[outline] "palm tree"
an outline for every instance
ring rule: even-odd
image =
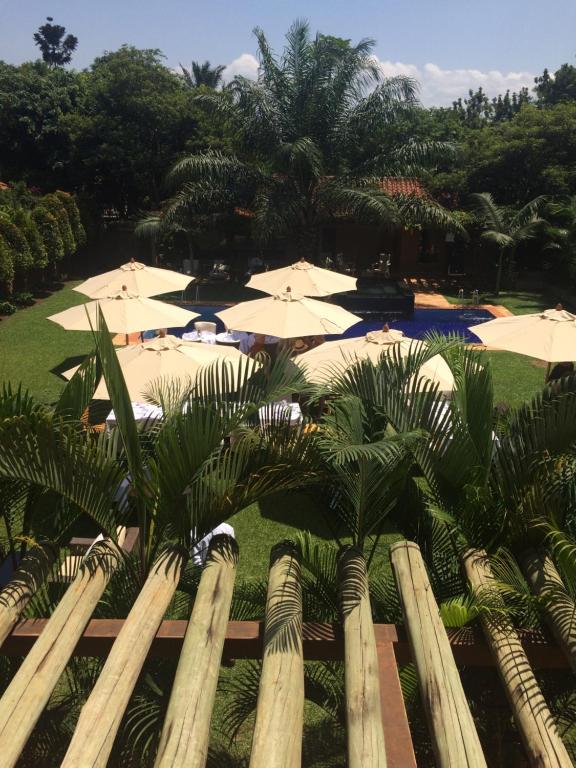
[[[209,88],[215,89],[222,83],[223,73],[226,68],[224,65],[218,65],[213,68],[208,60],[201,64],[193,60],[190,71],[181,64],[180,66],[184,80],[189,87],[194,88],[205,86]]]
[[[221,122],[225,124],[234,138],[235,154],[211,151],[189,156],[176,163],[168,175],[168,185],[175,193],[164,215],[167,223],[201,212],[233,212],[237,207],[251,209],[254,233],[262,240],[290,234],[305,254],[313,257],[319,250],[321,225],[337,216],[390,226],[420,224],[461,229],[446,210],[428,198],[392,199],[380,191],[377,182],[382,176],[417,175],[451,152],[451,146],[440,142],[394,142],[390,129],[398,118],[409,116],[417,107],[417,83],[407,76],[385,78],[372,54],[374,41],[365,39],[356,44],[319,34],[312,38],[307,23],[297,22],[288,30],[286,47],[280,58],[274,55],[262,30],[255,29],[261,65],[257,82],[239,76],[221,93],[203,94],[196,98]]]
[[[551,241],[546,248],[560,251],[563,261],[565,275],[572,283],[576,278],[576,195],[562,201],[551,203],[549,207],[550,214],[556,219],[555,223],[548,228],[547,234]]]
[[[507,260],[509,272],[513,269],[515,252],[519,244],[527,240],[534,238],[538,231],[546,224],[545,220],[538,216],[538,212],[546,200],[545,196],[540,196],[531,201],[517,211],[496,205],[490,193],[476,193],[471,195],[471,201],[483,230],[481,237],[485,240],[495,244],[499,250],[499,254],[495,290],[495,295],[498,296],[500,292],[504,261]]]

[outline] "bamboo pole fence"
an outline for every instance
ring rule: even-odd
[[[382,718],[377,651],[370,603],[366,563],[362,554],[355,548],[342,549],[339,558],[340,607],[342,618],[344,641],[344,658],[348,764],[349,768],[385,768],[387,764]]]
[[[76,728],[62,764],[62,768],[104,768],[107,764],[120,723],[155,635],[177,587],[186,557],[180,550],[168,550],[162,554],[153,566],[115,642],[97,681],[81,712]]]
[[[568,593],[552,559],[547,553],[533,550],[524,553],[521,559],[521,565],[534,593],[543,599],[545,615],[548,624],[568,660],[573,672],[576,674],[576,603]]]
[[[505,613],[503,600],[499,593],[485,552],[481,550],[469,550],[464,557],[464,568],[470,584],[482,601],[490,603],[491,613],[484,612],[480,617],[486,639],[494,658],[519,732],[522,739],[529,763],[534,768],[572,768],[572,762],[558,733],[555,723],[516,631]]]
[[[118,562],[118,550],[113,540],[103,540],[94,548],[81,566],[77,575],[66,591],[40,636],[24,660],[0,701],[0,768],[11,768],[15,766],[22,751],[52,692],[68,662]]]
[[[173,685],[155,764],[156,768],[183,766],[190,768],[203,768],[207,760],[212,712],[214,704],[236,573],[238,550],[235,540],[228,536],[215,536],[210,543],[210,548],[188,625]]]
[[[302,639],[302,599],[299,555],[294,545],[289,542],[284,542],[272,549],[267,597],[263,659],[250,764],[250,768],[300,768],[302,750],[304,699],[304,669]]]
[[[39,588],[46,578],[57,555],[57,548],[50,541],[33,546],[23,559],[10,581],[0,592],[0,647],[15,625],[30,599]]]
[[[391,562],[401,602],[407,632],[417,673],[422,702],[430,728],[438,768],[454,766],[461,768],[486,768],[486,762],[448,639],[418,545],[412,542],[403,541],[393,545],[390,550]]]

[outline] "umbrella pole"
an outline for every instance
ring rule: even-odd
[[[551,370],[551,365],[552,365],[549,361],[547,364],[545,379],[545,383],[548,383],[549,378]]]
[[[125,335],[125,342],[127,346],[129,343],[129,335],[127,332]]]

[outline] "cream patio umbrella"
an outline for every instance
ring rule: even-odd
[[[549,363],[572,361],[576,360],[576,316],[564,309],[559,303],[556,308],[537,313],[497,318],[469,328],[485,345],[496,349],[510,351],[540,359]]]
[[[97,327],[98,322],[97,311],[101,309],[109,331],[126,334],[152,329],[168,327],[183,327],[199,314],[158,300],[142,297],[127,290],[126,286],[106,298],[89,302],[65,310],[47,318],[68,330],[88,331]]]
[[[302,296],[313,297],[321,297],[341,292],[356,290],[356,278],[316,266],[303,258],[289,266],[253,275],[246,286],[273,295],[279,294],[290,286],[294,292]]]
[[[149,341],[119,349],[117,355],[126,383],[130,398],[134,402],[143,402],[146,392],[154,382],[154,386],[169,382],[186,386],[192,383],[201,369],[223,360],[227,363],[227,388],[232,390],[240,371],[252,373],[260,367],[259,363],[233,348],[188,342],[171,335],[162,335]],[[105,382],[102,378],[94,394],[95,399],[109,399]],[[67,379],[71,379],[80,366],[77,366],[61,374]]]
[[[182,291],[196,278],[166,269],[153,267],[137,262],[133,258],[127,263],[122,265],[118,268],[90,278],[73,289],[94,299],[106,298],[124,286],[129,291],[143,297],[147,297],[174,291]]]
[[[381,331],[370,332],[363,336],[326,342],[294,358],[294,362],[303,369],[307,378],[310,382],[319,384],[326,383],[338,373],[360,360],[369,359],[376,364],[382,354],[389,354],[398,349],[402,357],[407,356],[411,350],[421,349],[425,342],[405,337],[401,331],[390,330],[386,324]],[[437,384],[441,392],[448,393],[454,389],[454,379],[449,367],[441,355],[435,355],[421,366],[419,374]]]
[[[215,314],[230,329],[284,338],[331,334],[340,334],[362,319],[338,306],[326,302],[304,297],[292,292],[289,285],[284,293],[240,303]]]

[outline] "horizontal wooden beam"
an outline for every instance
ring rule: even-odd
[[[303,624],[303,647],[305,660],[343,660],[342,639],[337,625],[309,622]],[[253,659],[262,657],[263,623],[255,621],[229,621],[224,648],[224,658]],[[456,663],[463,666],[494,667],[492,656],[480,630],[471,626],[456,630],[452,629],[447,630]],[[122,619],[92,619],[87,626],[74,651],[74,655],[102,657],[108,654],[124,623]],[[565,669],[569,666],[566,658],[549,634],[531,630],[520,630],[519,634],[532,666],[539,669]],[[152,643],[149,656],[159,658],[177,658],[181,650],[188,622],[184,620],[164,620],[161,625]],[[0,654],[11,656],[22,656],[26,655],[46,625],[48,619],[27,619],[19,622],[3,644]],[[404,665],[411,660],[410,648],[403,628],[390,624],[375,624],[374,628],[377,644],[393,643],[397,664]]]

